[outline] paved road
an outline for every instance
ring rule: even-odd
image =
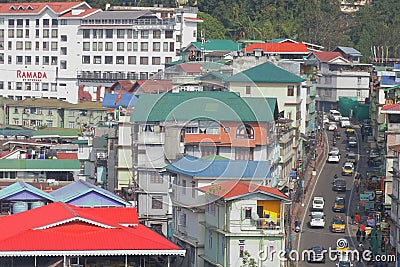
[[[303,228],[297,239],[298,243],[293,245],[300,253],[305,250],[309,249],[314,246],[322,246],[326,249],[330,248],[335,249],[338,238],[345,238],[349,241],[350,249],[354,249],[358,244],[353,240],[356,227],[350,224],[352,216],[354,212],[354,204],[349,201],[351,199],[357,199],[352,191],[354,179],[354,175],[343,178],[347,181],[347,192],[339,193],[332,191],[332,185],[333,177],[336,173],[341,178],[341,169],[345,161],[346,149],[346,143],[347,139],[345,134],[344,129],[339,129],[341,136],[337,143],[341,153],[340,164],[328,163],[324,164],[322,169],[317,171],[317,176],[318,180],[315,184],[315,188],[310,188],[311,192],[310,197],[304,205],[305,212],[303,213],[302,224]],[[310,217],[310,208],[312,205],[312,198],[315,196],[323,196],[325,200],[325,205],[324,212],[326,216],[325,220],[326,224],[324,229],[309,228],[308,224]],[[332,233],[330,230],[330,224],[333,217],[340,214],[345,216],[347,221],[346,228],[346,233]],[[337,213],[332,211],[333,202],[338,195],[346,197],[346,213]],[[311,264],[304,261],[299,261],[297,266],[336,266],[336,262],[330,260],[328,255],[325,264]],[[366,167],[365,157],[361,157],[355,168],[361,170]],[[359,154],[359,147],[365,147],[367,143],[361,143],[361,138],[359,138],[358,147],[351,150]],[[326,132],[329,142],[329,146],[332,147],[332,132]],[[356,264],[355,266],[364,266]]]

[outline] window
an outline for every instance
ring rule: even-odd
[[[23,42],[21,41],[17,41],[16,44],[16,50],[23,50]]]
[[[167,30],[169,31],[165,31],[165,38],[173,38],[173,31]]]
[[[254,139],[254,128],[247,124],[243,124],[236,128],[236,139]]]
[[[85,64],[90,64],[90,56],[82,56],[82,63]]]
[[[124,51],[124,43],[122,42],[118,42],[117,45],[117,51]]]
[[[35,32],[35,38],[39,38],[39,29],[36,29]]]
[[[101,29],[93,29],[93,38],[97,39],[98,38],[103,38],[103,30]]]
[[[362,79],[361,77],[357,77],[357,84],[360,85],[361,85]],[[18,36],[17,35],[17,37],[18,37]]]
[[[68,128],[75,128],[75,123],[73,122],[69,122],[68,124]]]
[[[92,51],[97,51],[97,42],[93,42],[92,45]]]
[[[28,38],[30,37],[30,33],[29,29],[26,29],[25,32],[25,37]]]
[[[23,38],[23,30],[22,29],[18,29],[17,32],[17,38]]]
[[[30,65],[31,65],[31,56],[25,56],[25,64]]]
[[[88,39],[86,38],[90,38],[90,30],[88,29],[83,29],[83,38]]]
[[[287,91],[287,96],[294,96],[294,86],[288,86]]]
[[[133,43],[129,42],[127,44],[127,51],[132,51],[132,44]]]
[[[58,49],[58,43],[56,42],[51,42],[51,51],[57,51]]]
[[[153,30],[153,39],[160,39],[161,37],[161,31],[159,30]]]
[[[146,42],[142,42],[141,45],[141,51],[148,51],[148,43]]]
[[[113,56],[105,56],[105,64],[113,64]]]
[[[152,196],[152,209],[162,209],[163,207],[163,197],[161,196]]]
[[[94,64],[101,64],[101,56],[94,56]]]
[[[112,51],[113,49],[113,43],[111,42],[106,42],[105,45],[105,51]]]
[[[25,90],[26,90],[30,91],[31,89],[31,82],[25,82]]]
[[[132,38],[133,34],[133,30],[131,29],[127,29],[127,38]]]
[[[100,42],[98,44],[98,51],[103,51],[103,44],[104,43]]]
[[[43,56],[43,65],[49,65],[49,56]]]
[[[128,56],[128,64],[136,64],[136,56]]]
[[[38,19],[36,19],[35,22],[36,27],[38,27],[40,24],[40,20]]]
[[[83,51],[90,51],[90,43],[88,42],[83,42]]]
[[[161,65],[161,58],[159,57],[153,57],[151,61],[153,65]]]
[[[181,213],[179,219],[179,225],[185,227],[186,225],[186,215],[185,213]]]
[[[124,38],[125,36],[125,30],[123,29],[118,29],[117,32],[117,38]]]
[[[106,38],[113,38],[113,29],[106,29]]]
[[[140,57],[140,65],[148,65],[148,57]]]
[[[51,120],[46,120],[46,126],[49,127],[53,127],[53,121]]]
[[[172,57],[165,57],[165,63],[173,62],[172,61]]]
[[[66,42],[67,40],[67,35],[61,35],[61,41]]]
[[[116,59],[116,64],[124,64],[124,56],[117,56]]]
[[[34,83],[34,90],[32,91],[39,91],[39,83]]]
[[[206,212],[210,214],[215,216],[216,214],[216,207],[215,202],[211,202],[207,204],[206,207]]]
[[[8,64],[12,64],[12,57],[10,54],[8,57]]]
[[[58,63],[58,58],[56,56],[52,56],[51,59],[51,65],[57,65]]]
[[[0,53],[0,64],[4,64],[4,53]]]
[[[246,86],[246,94],[251,94],[251,86]]]
[[[16,90],[22,90],[22,82],[17,82],[16,85]]]
[[[150,183],[155,184],[161,184],[163,183],[163,179],[161,175],[157,172],[151,172],[150,175]]]
[[[176,42],[181,42],[181,35],[176,35]]]
[[[158,52],[160,51],[160,46],[161,46],[160,42],[154,42],[153,45],[153,51]]]
[[[23,62],[23,57],[21,56],[17,56],[16,59],[16,64],[22,64]]]
[[[60,69],[67,69],[67,61],[65,60],[61,60],[60,63]]]
[[[61,55],[67,55],[67,47],[61,47],[60,51],[61,53]]]
[[[40,46],[40,43],[39,42],[35,42],[35,50],[39,50]]]
[[[8,22],[9,27],[13,27],[14,25],[14,19],[9,19]]]
[[[245,219],[251,219],[252,209],[251,207],[246,207],[245,210]]]
[[[236,147],[235,150],[235,160],[254,160],[254,149],[252,148],[240,147]]]
[[[144,38],[149,38],[149,31],[147,30],[141,30],[141,38],[146,39]]]
[[[138,51],[138,43],[137,42],[133,42],[132,45],[132,50],[134,51]]]
[[[45,27],[49,27],[49,19],[43,19],[43,26]]]
[[[55,83],[51,83],[51,89],[49,89],[53,92],[56,92],[57,90],[57,84]]]
[[[175,48],[174,50],[174,45],[175,43],[174,42],[170,42],[169,46],[170,44],[169,48],[171,49],[168,51],[173,52],[174,52]]]
[[[133,30],[132,34],[132,38],[133,38],[137,39],[138,37],[138,31],[134,30]]]
[[[58,26],[58,20],[56,19],[52,19],[52,26]]]
[[[52,29],[51,33],[52,31],[52,38],[58,38],[58,30],[56,29]]]
[[[49,30],[48,29],[44,29],[43,32],[43,38],[49,38]]]
[[[13,90],[12,85],[12,83],[10,82],[8,82],[8,90]]]
[[[49,49],[49,43],[47,42],[43,42],[42,47],[43,45],[43,50],[46,51],[50,50]]]
[[[213,243],[213,234],[212,230],[209,229],[208,231],[209,231],[208,241],[208,245],[210,249],[212,249]]]
[[[35,65],[39,65],[39,56],[35,56]]]
[[[25,44],[25,50],[31,50],[32,43],[30,42],[32,41],[26,41]]]
[[[9,29],[8,32],[8,37],[10,38],[14,38],[14,30],[13,29]]]
[[[42,83],[42,91],[48,91],[49,89],[49,84],[47,83]]]
[[[186,186],[186,181],[184,178],[182,181],[182,194],[185,195],[186,193],[186,188],[187,184]]]

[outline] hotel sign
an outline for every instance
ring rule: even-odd
[[[25,71],[17,70],[16,73],[16,75],[18,79],[22,79],[24,81],[36,82],[40,82],[44,79],[47,79],[47,75],[45,71]]]

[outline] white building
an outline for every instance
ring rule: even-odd
[[[129,7],[129,11],[116,8],[112,11],[105,11],[90,7],[86,2],[44,2],[42,3],[14,3],[0,4],[0,70],[2,74],[0,80],[0,89],[3,96],[17,100],[21,100],[28,97],[63,99],[73,103],[100,100],[104,92],[104,88],[110,86],[118,79],[147,79],[164,68],[164,63],[179,60],[179,50],[197,38],[197,23],[202,21],[197,18],[197,8],[139,8]]]

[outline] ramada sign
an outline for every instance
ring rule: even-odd
[[[17,78],[22,79],[25,81],[39,82],[43,79],[47,78],[47,76],[46,72],[42,71],[25,71],[17,70],[16,72]]]

